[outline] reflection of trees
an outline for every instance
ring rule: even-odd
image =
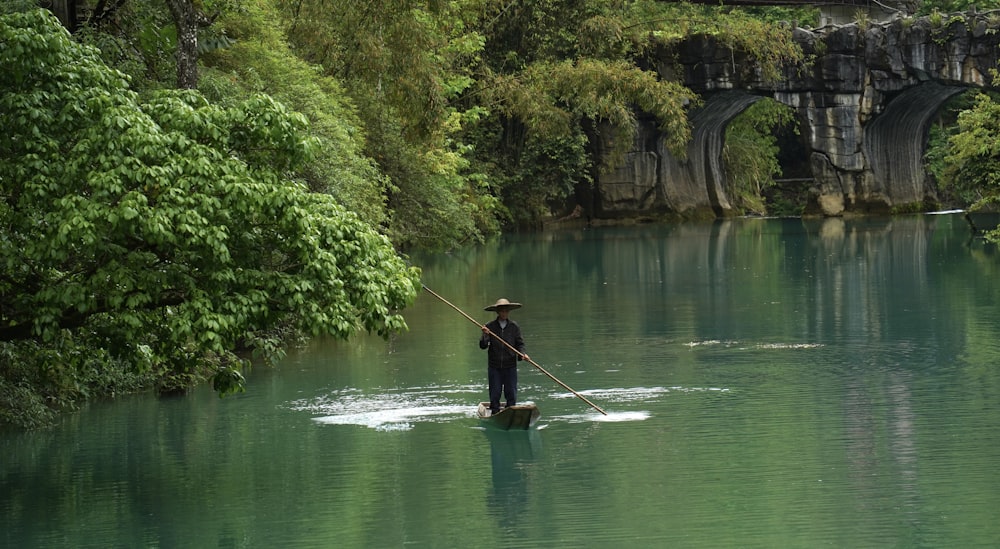
[[[530,498],[532,470],[541,453],[541,440],[539,432],[534,429],[523,431],[503,431],[488,428],[483,430],[490,442],[490,449],[492,489],[487,496],[487,505],[491,514],[495,516],[501,531],[509,534],[517,532],[522,519],[527,511]]]

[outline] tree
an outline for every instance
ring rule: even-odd
[[[474,82],[470,72],[483,46],[481,37],[469,30],[467,18],[476,17],[468,3],[436,0],[378,0],[370,2],[325,2],[318,0],[276,3],[286,15],[288,40],[306,61],[322,66],[327,74],[341,81],[357,107],[367,135],[365,151],[388,178],[387,205],[390,210],[389,235],[403,247],[447,248],[468,240],[476,241],[497,231],[496,202],[485,187],[482,173],[470,168],[468,144],[459,138],[461,128],[484,113],[475,105],[458,105],[454,99]]]
[[[322,73],[322,69],[296,56],[285,39],[278,8],[267,2],[246,3],[238,13],[223,12],[213,25],[218,37],[227,37],[228,45],[203,54],[198,89],[214,102],[225,103],[261,93],[267,94],[308,118],[310,134],[318,140],[319,151],[296,171],[296,177],[305,181],[313,191],[331,194],[343,205],[373,226],[384,227],[388,225],[388,210],[386,206],[387,178],[380,173],[374,161],[363,154],[367,140],[363,124],[352,101],[339,81]]]
[[[994,211],[1000,208],[1000,104],[987,93],[977,95],[971,109],[962,111],[958,116],[956,133],[949,138],[939,182],[943,188],[954,191],[960,198],[971,204],[970,209],[983,209]],[[1000,243],[1000,231],[994,231],[986,236]]]
[[[309,192],[305,185],[288,178],[314,151],[304,118],[262,94],[225,108],[211,104],[195,90],[155,91],[146,101],[130,90],[124,76],[102,64],[95,49],[75,44],[53,16],[42,10],[0,16],[0,126],[0,265],[0,357],[41,351],[64,343],[67,338],[143,369],[159,369],[162,378],[183,381],[214,369],[219,391],[240,390],[242,360],[234,351],[242,345],[273,350],[275,330],[288,329],[304,334],[346,337],[360,329],[386,335],[406,328],[400,311],[416,297],[420,273],[397,255],[388,239],[341,206],[329,195]],[[34,360],[44,368],[56,364]]]
[[[181,88],[192,89],[196,88],[198,79],[197,69],[198,53],[198,28],[210,25],[213,20],[197,9],[192,0],[165,0],[173,18],[177,32],[177,48],[176,52],[177,66],[177,86]]]
[[[756,102],[727,125],[722,155],[727,174],[726,189],[736,208],[742,213],[751,212],[762,215],[768,213],[764,201],[764,191],[775,184],[774,177],[783,174],[778,159],[779,151],[776,132],[790,130],[797,134],[798,130],[793,109],[772,99],[763,99]]]

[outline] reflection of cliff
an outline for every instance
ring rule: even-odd
[[[907,515],[919,506],[921,496],[918,465],[919,449],[916,435],[912,388],[913,376],[907,372],[894,371],[861,378],[849,384],[844,395],[845,447],[849,478],[861,516],[865,516],[876,507],[888,486],[897,491],[893,499],[905,503],[904,513],[915,522],[919,519]],[[878,365],[868,365],[879,371]]]
[[[821,238],[810,241],[816,249],[808,250],[804,267],[815,274],[809,284],[811,296],[811,309],[807,319],[817,333],[827,333],[840,342],[855,345],[879,344],[888,340],[904,346],[936,346],[934,326],[941,321],[928,269],[931,264],[929,247],[936,220],[935,216],[911,216],[878,220],[870,219],[817,221],[813,228]],[[906,311],[905,317],[893,318],[894,312]]]
[[[495,516],[502,531],[509,532],[517,530],[526,511],[531,487],[531,472],[541,452],[541,440],[539,432],[533,429],[525,431],[503,431],[487,428],[484,432],[489,440],[492,477],[492,489],[487,498],[488,509]]]

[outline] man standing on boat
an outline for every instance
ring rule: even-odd
[[[495,311],[498,316],[483,327],[483,334],[479,342],[479,348],[488,350],[488,373],[490,408],[492,415],[500,411],[500,397],[502,391],[506,400],[506,408],[516,405],[517,383],[517,361],[529,358],[525,351],[525,346],[519,325],[508,318],[510,311],[521,307],[520,303],[511,302],[504,298],[500,298],[492,305],[485,307],[485,311]],[[509,345],[493,340],[498,337]]]

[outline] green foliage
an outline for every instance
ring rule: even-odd
[[[74,37],[79,41],[98,48],[104,61],[127,75],[134,90],[155,89],[172,86],[176,79],[176,65],[175,52],[177,40],[176,29],[164,3],[159,0],[136,0],[128,2],[116,3],[111,6],[104,5],[108,12],[96,12],[82,22]]]
[[[818,10],[814,8],[795,9],[779,8],[748,8],[661,2],[656,0],[645,0],[632,3],[624,14],[636,54],[641,54],[656,46],[673,44],[691,35],[709,35],[717,37],[721,43],[736,51],[743,52],[763,70],[762,77],[772,81],[780,76],[779,70],[782,65],[797,63],[803,61],[803,53],[793,40],[787,22],[792,21],[805,25],[818,22]]]
[[[333,195],[339,202],[374,226],[385,226],[388,222],[386,199],[388,182],[371,159],[363,154],[366,137],[357,110],[338,81],[322,74],[320,68],[306,63],[290,49],[280,26],[279,13],[267,2],[247,2],[240,11],[224,14],[217,22],[217,33],[234,41],[228,46],[203,55],[202,61],[206,67],[201,73],[199,89],[214,101],[221,103],[239,100],[255,94],[266,93],[308,117],[310,134],[318,140],[318,152],[296,170],[295,176],[305,181],[312,190]]]
[[[937,10],[933,10],[928,16],[928,21],[930,22],[932,29],[940,29],[944,24],[944,14]]]
[[[225,367],[219,369],[213,377],[212,384],[214,390],[218,393],[220,398],[231,394],[245,392],[245,378],[239,369],[231,367]]]
[[[590,186],[593,164],[601,162],[600,169],[617,165],[632,145],[637,107],[656,116],[667,136],[667,144],[680,154],[690,135],[686,114],[686,107],[699,101],[690,91],[673,82],[658,80],[655,75],[624,61],[612,62],[594,59],[581,59],[576,61],[539,62],[514,75],[494,75],[480,95],[494,112],[504,115],[491,130],[484,127],[478,141],[480,148],[490,154],[482,162],[497,162],[497,166],[483,169],[493,174],[491,179],[516,225],[528,225],[559,210],[578,185]],[[613,150],[604,158],[593,160],[583,126],[600,121]]]
[[[699,101],[693,93],[677,83],[658,79],[654,73],[643,71],[624,61],[610,62],[592,59],[581,59],[577,61],[543,62],[534,64],[515,76],[496,76],[492,81],[493,87],[483,92],[488,102],[505,115],[519,119],[528,129],[543,138],[563,139],[572,134],[583,119],[607,122],[619,132],[613,141],[621,146],[615,159],[630,148],[634,129],[636,107],[655,116],[666,136],[668,146],[680,154],[690,137],[690,129],[687,123],[686,108]]]
[[[384,0],[366,3],[308,1],[280,4],[287,24],[287,35],[297,54],[309,61],[321,65],[327,73],[340,81],[356,106],[366,132],[365,154],[374,160],[382,174],[388,178],[389,231],[397,245],[448,248],[466,240],[479,240],[496,231],[495,199],[482,190],[483,176],[469,166],[469,146],[457,139],[464,124],[482,115],[482,109],[475,105],[460,109],[453,100],[473,83],[472,66],[483,48],[482,36],[469,30],[465,17],[475,13],[463,3],[419,0]]]
[[[954,96],[945,103],[939,111],[936,123],[929,128],[927,148],[925,154],[925,167],[938,183],[939,191],[943,194],[945,201],[963,207],[973,203],[978,199],[976,193],[953,184],[951,170],[948,160],[951,137],[958,133],[957,118],[961,112],[973,108],[977,97],[982,92],[978,90],[971,90]]]
[[[766,214],[763,193],[767,188],[774,185],[774,177],[782,175],[777,156],[779,152],[775,133],[781,131],[792,131],[798,134],[798,125],[792,108],[771,99],[763,99],[756,102],[729,123],[726,129],[723,157],[727,178],[726,187],[736,209],[743,213]]]
[[[854,17],[857,24],[859,28],[863,31],[865,31],[869,29],[872,22],[868,10],[864,9],[859,9],[855,11]]]
[[[718,27],[711,32],[720,37],[723,43],[733,50],[745,53],[753,64],[761,71],[760,75],[763,80],[775,82],[781,77],[781,67],[799,63],[804,60],[803,52],[792,39],[790,29],[751,17],[742,12],[734,11],[719,19]]]
[[[1000,104],[991,96],[983,93],[976,96],[972,108],[961,112],[957,120],[957,132],[949,137],[947,152],[941,161],[939,184],[944,188],[950,190],[971,204],[970,209],[1000,208]],[[992,238],[997,240],[1000,235],[992,234]]]
[[[941,187],[954,193],[967,204],[975,204],[1000,190],[1000,150],[996,149],[996,140],[1000,135],[1000,107],[990,95],[976,92],[969,108],[961,110],[957,117],[957,125],[950,133],[946,133],[947,145],[943,152],[938,148],[933,148],[934,155],[929,154],[933,173],[937,175]],[[938,136],[938,141],[944,140]]]
[[[736,10],[645,1],[617,5],[583,0],[569,2],[545,0],[509,9],[486,10],[479,29],[487,41],[478,78],[468,97],[500,117],[484,121],[486,127],[469,136],[481,148],[492,156],[479,165],[489,176],[512,218],[519,221],[552,214],[540,205],[562,203],[573,191],[590,186],[594,163],[602,170],[617,166],[633,145],[636,109],[655,116],[670,148],[681,155],[690,136],[686,110],[699,102],[694,94],[676,82],[664,79],[655,71],[640,68],[657,66],[657,46],[672,45],[694,31],[713,34],[735,50],[746,51],[765,68],[764,78],[777,78],[780,63],[801,61],[801,51],[793,44],[789,31]],[[577,137],[584,128],[601,129],[602,135],[589,135],[612,148],[601,159],[589,158],[595,148]],[[561,151],[561,158],[537,154],[539,151]]]
[[[441,148],[417,149],[404,136],[392,119],[385,119],[376,131],[383,137],[371,144],[370,149],[383,169],[392,174],[394,183],[390,191],[391,220],[388,231],[392,239],[404,247],[438,250],[450,248],[467,241],[474,242],[497,231],[496,213],[497,201],[487,192],[483,180],[468,172],[467,148],[458,141],[446,140]]]
[[[37,2],[33,0],[8,0],[0,5],[0,15],[4,14],[30,11],[38,7]]]
[[[974,9],[978,11],[986,11],[1000,8],[1000,1],[994,0],[925,0],[919,3],[917,15],[929,15],[935,12],[951,13],[954,12],[965,12]]]
[[[396,254],[388,239],[324,194],[312,193],[303,185],[287,178],[316,152],[317,141],[307,135],[307,120],[267,96],[256,95],[225,107],[212,104],[194,91],[154,91],[144,101],[128,87],[124,74],[106,68],[95,50],[74,44],[52,16],[41,10],[0,17],[0,124],[6,129],[0,137],[0,313],[1,350],[58,372],[56,380],[73,380],[82,366],[54,350],[67,338],[103,357],[124,361],[136,372],[151,371],[182,386],[217,368],[230,380],[216,380],[225,391],[235,388],[232,372],[244,363],[233,350],[277,328],[290,327],[297,333],[346,337],[359,329],[386,335],[406,328],[399,311],[415,298],[419,274]]]
[[[74,408],[79,400],[105,397],[128,393],[153,385],[157,381],[149,366],[148,348],[137,346],[135,355],[126,360],[112,357],[106,349],[97,348],[66,331],[61,331],[52,342],[45,344],[31,340],[0,342],[0,364],[5,365],[0,372],[0,425],[11,425],[27,429],[43,427],[53,421],[57,408]]]
[[[490,179],[504,204],[510,204],[505,221],[516,227],[534,228],[540,219],[551,216],[553,211],[564,209],[568,197],[572,195],[575,185],[579,183],[587,185],[591,183],[589,175],[592,162],[587,149],[588,140],[581,128],[577,127],[571,133],[562,138],[541,138],[534,134],[529,134],[517,158],[504,158],[493,155],[485,156],[480,160],[484,163],[500,162],[507,168]],[[479,143],[488,144],[492,138],[495,145],[487,150],[504,151],[501,140],[503,134],[498,127],[493,127],[493,135],[484,135],[490,127],[484,125],[479,128],[485,133],[474,137]]]

